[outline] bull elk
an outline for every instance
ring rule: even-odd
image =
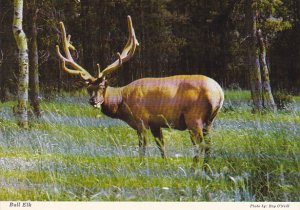
[[[61,65],[63,70],[71,74],[80,76],[88,85],[87,89],[90,95],[89,103],[93,106],[101,109],[104,114],[110,117],[120,119],[124,121],[131,127],[136,130],[139,138],[139,153],[142,158],[145,154],[147,144],[146,131],[150,129],[154,137],[162,157],[165,158],[165,148],[162,133],[162,128],[169,127],[180,130],[189,130],[191,135],[191,139],[195,149],[195,154],[194,161],[199,162],[201,151],[204,151],[204,163],[207,163],[207,158],[210,152],[210,141],[204,141],[204,137],[208,132],[216,115],[222,106],[224,99],[224,95],[222,89],[217,82],[212,79],[202,75],[180,75],[161,78],[145,78],[137,80],[123,87],[110,87],[105,78],[133,56],[136,48],[139,44],[136,38],[130,15],[128,18],[128,27],[129,33],[128,40],[121,54],[117,53],[119,58],[101,72],[98,64],[98,77],[91,76],[89,72],[75,62],[69,50],[75,50],[75,48],[70,42],[70,35],[66,35],[64,24],[60,22],[63,47],[65,56],[61,54],[59,46],[56,46],[57,53],[61,61]]]

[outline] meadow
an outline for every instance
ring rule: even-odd
[[[56,97],[52,100],[42,100],[43,115],[41,119],[31,119],[30,129],[22,130],[16,125],[13,113],[14,102],[0,103],[0,200],[74,201],[300,201],[300,97],[295,97],[288,107],[275,113],[251,113],[250,93],[246,91],[226,91],[224,107],[217,116],[211,133],[212,143],[212,155],[209,161],[209,166],[206,172],[199,169],[191,170],[193,154],[193,148],[187,131],[178,131],[164,128],[163,133],[166,142],[167,160],[162,159],[154,141],[150,137],[146,158],[142,159],[138,158],[138,142],[136,132],[128,126],[124,122],[106,117],[88,104],[88,97],[80,95],[67,95]]]

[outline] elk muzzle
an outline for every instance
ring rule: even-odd
[[[96,108],[100,108],[102,103],[104,102],[104,100],[103,96],[94,96],[89,99],[89,103],[94,107]]]

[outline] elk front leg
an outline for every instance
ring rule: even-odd
[[[165,152],[165,147],[162,132],[161,126],[164,125],[168,125],[167,121],[163,115],[153,115],[149,117],[149,123],[150,129],[155,139],[155,141],[160,151],[162,158],[166,159]]]
[[[146,130],[144,129],[143,128],[140,132],[139,130],[137,131],[139,143],[139,155],[141,158],[145,157],[147,142]]]
[[[162,158],[166,159],[165,152],[165,147],[162,133],[162,129],[159,127],[152,127],[154,126],[150,127],[152,133],[155,139],[155,141],[160,151]]]

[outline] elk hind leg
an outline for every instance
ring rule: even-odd
[[[203,136],[202,127],[198,126],[200,127],[197,127],[190,129],[191,140],[193,144],[195,153],[193,160],[194,165],[197,165],[200,161],[201,163],[200,158],[202,150]]]
[[[211,155],[211,144],[212,146],[210,132],[212,124],[213,121],[217,114],[219,110],[219,108],[217,108],[207,119],[205,125],[203,129],[203,134],[205,143],[204,154],[204,167],[206,167],[208,165],[208,161]]]
[[[203,164],[204,168],[206,168],[208,164],[208,161],[211,155],[211,137],[209,133],[211,127],[211,123],[210,125],[206,125],[203,129],[203,136],[204,142],[203,146],[204,152],[204,157]]]

